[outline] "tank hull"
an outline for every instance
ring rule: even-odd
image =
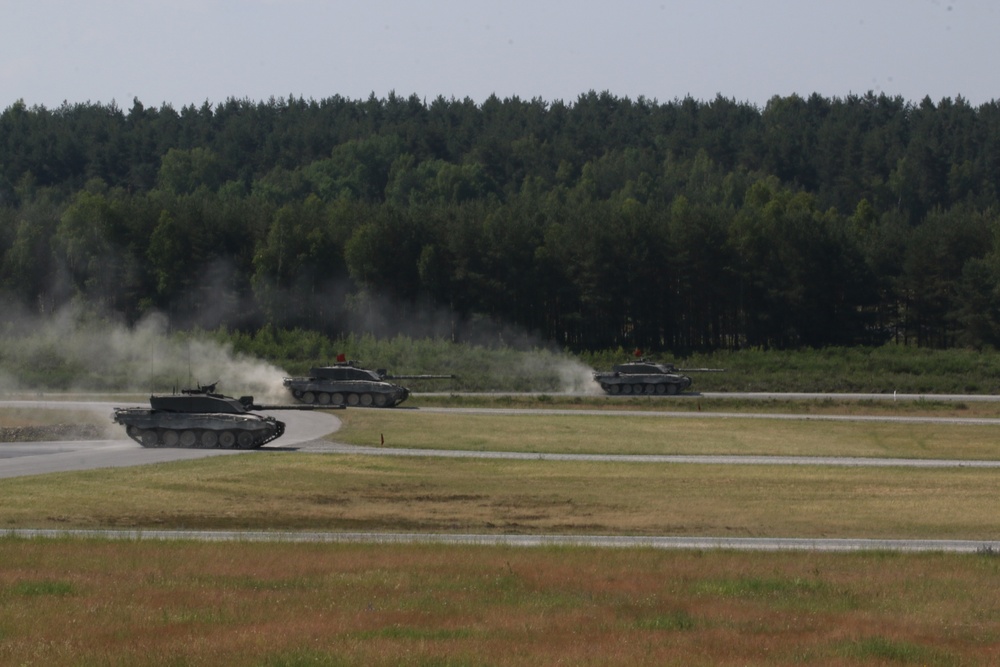
[[[330,405],[340,405],[388,408],[397,406],[408,398],[410,392],[407,388],[387,382],[360,380],[337,380],[322,378],[285,378],[283,382],[295,399],[307,404]]]
[[[255,449],[281,436],[286,424],[273,418],[254,414],[202,413],[171,412],[145,408],[116,408],[113,417],[115,422],[125,426],[127,435],[144,447],[219,448],[244,449]]]
[[[692,382],[691,378],[685,375],[671,373],[665,374],[631,374],[615,372],[607,373],[594,373],[594,378],[606,393],[614,395],[625,394],[672,395],[682,392],[691,386]]]

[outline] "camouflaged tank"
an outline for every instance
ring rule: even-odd
[[[441,379],[455,377],[450,375],[389,375],[385,369],[372,370],[361,367],[357,361],[341,361],[333,365],[310,368],[309,377],[284,378],[283,383],[296,399],[308,404],[361,406],[387,408],[394,407],[406,400],[410,393],[410,389],[387,381],[391,379]]]
[[[271,406],[255,405],[253,396],[245,396],[238,399],[215,393],[215,384],[184,390],[179,394],[150,396],[150,408],[114,408],[113,420],[125,427],[127,435],[144,447],[219,448],[248,449],[258,448],[282,435],[286,425],[273,417],[254,414],[251,410],[271,410],[302,409],[302,406]]]
[[[672,395],[682,392],[692,385],[692,379],[671,364],[658,363],[643,359],[614,365],[611,372],[596,372],[592,375],[605,392],[612,395],[625,394],[663,394]]]

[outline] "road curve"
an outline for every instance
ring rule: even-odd
[[[225,455],[245,454],[257,450],[195,449],[173,448],[143,448],[126,436],[123,429],[117,425],[113,428],[120,433],[119,438],[108,440],[7,443],[0,445],[0,478],[8,478],[51,473],[114,467],[124,467]],[[331,414],[318,411],[276,411],[262,413],[275,416],[286,424],[285,435],[262,450],[280,450],[298,447],[317,440],[340,429],[340,420]],[[0,408],[20,408],[39,409],[56,408],[91,411],[111,416],[112,403],[93,401],[0,401]],[[117,407],[128,407],[135,404],[118,403]]]

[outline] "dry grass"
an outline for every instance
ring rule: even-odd
[[[386,411],[348,410],[339,416],[345,425],[333,436],[337,441],[377,447],[384,436],[386,447],[483,451],[504,451],[587,454],[730,454],[975,459],[1000,460],[1000,441],[996,425],[870,422],[719,418],[693,415],[676,417],[666,416],[504,414],[462,414],[399,410]]]
[[[0,663],[27,665],[214,665],[218,664],[295,665],[537,665],[541,664],[730,665],[822,664],[827,665],[990,665],[1000,659],[1000,560],[986,556],[855,554],[761,554],[628,550],[483,548],[479,547],[157,543],[2,539],[0,547]]]
[[[528,461],[342,456],[277,452],[259,453],[161,465],[91,471],[4,480],[0,488],[0,527],[235,529],[346,530],[576,534],[995,539],[1000,528],[1000,503],[994,470],[963,468],[943,470],[847,468],[819,466],[735,466]]]

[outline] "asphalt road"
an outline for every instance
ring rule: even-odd
[[[799,392],[685,392],[675,396],[665,395],[608,395],[598,389],[590,392],[551,393],[541,392],[415,392],[412,396],[511,396],[534,397],[553,395],[577,397],[598,397],[625,402],[638,398],[668,402],[691,400],[699,398],[753,400],[813,400],[830,399],[834,400],[899,401],[984,402],[1000,402],[1000,395],[944,394],[881,393],[821,393]]]
[[[870,551],[975,553],[994,555],[1000,553],[1000,541],[776,538],[681,537],[557,535],[521,535],[317,532],[303,531],[288,532],[236,531],[88,530],[64,530],[0,529],[0,536],[14,536],[26,538],[60,538],[136,540],[177,540],[210,542],[225,541],[250,542],[400,544],[433,544],[528,547],[553,546],[580,546],[610,548],[642,548],[692,550],[720,549],[746,551],[812,551],[835,552]]]

